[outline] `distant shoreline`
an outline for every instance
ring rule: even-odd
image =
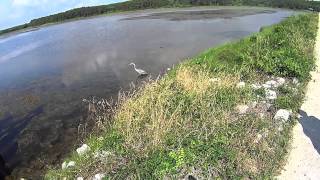
[[[233,1],[224,3],[202,2],[200,1],[196,3],[186,2],[184,3],[179,1],[173,2],[168,1],[164,0],[151,0],[147,1],[143,0],[132,0],[113,4],[97,6],[88,7],[84,7],[73,9],[63,12],[39,18],[31,20],[29,23],[27,23],[9,28],[8,29],[0,30],[0,36],[9,34],[15,32],[28,32],[30,28],[31,30],[54,24],[57,24],[84,19],[123,13],[139,12],[140,10],[169,9],[175,8],[177,9],[181,8],[196,7],[218,7],[222,6],[239,7],[248,7],[277,8],[286,9],[305,10],[312,9],[315,11],[320,11],[320,2],[304,2],[287,4],[284,2],[267,2],[263,3],[255,2],[254,0],[247,3],[238,3],[237,1],[233,2]]]

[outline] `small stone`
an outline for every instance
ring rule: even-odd
[[[239,82],[236,87],[239,88],[244,88],[246,84],[244,83],[246,82]]]
[[[79,155],[81,156],[85,154],[89,151],[90,151],[90,147],[86,144],[84,144],[80,147],[76,149],[78,150],[76,150]]]
[[[239,114],[244,114],[248,111],[249,107],[250,106],[244,105],[237,105],[236,109]]]
[[[105,174],[97,173],[99,174],[96,174],[93,178],[93,180],[102,180],[105,176]]]
[[[62,169],[66,169],[67,167],[67,162],[63,162],[62,165]]]
[[[70,161],[67,165],[66,168],[74,167],[75,166],[75,162],[74,161]]]
[[[276,92],[272,90],[266,89],[266,99],[270,100],[274,100],[277,99],[277,93]]]
[[[66,162],[66,161],[62,163],[62,169],[66,169],[72,167],[76,166],[75,165],[75,162],[74,161]]]
[[[281,120],[285,122],[287,122],[289,120],[291,113],[290,111],[283,109],[281,109],[277,111],[274,117],[275,120]]]
[[[278,77],[277,80],[279,86],[283,86],[281,85],[285,84],[286,80],[284,78],[280,77]]]
[[[84,180],[84,178],[82,177],[77,177],[77,179],[75,180]]]

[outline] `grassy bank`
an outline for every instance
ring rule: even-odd
[[[299,9],[303,9],[305,10],[310,8],[316,11],[320,11],[320,2],[315,1],[299,0],[195,0],[132,0],[128,0],[128,1],[106,5],[87,7],[76,8],[63,12],[39,18],[31,20],[30,22],[21,25],[6,29],[0,31],[0,35],[8,33],[17,31],[21,31],[38,27],[49,24],[59,23],[64,22],[70,20],[75,20],[80,18],[84,18],[98,15],[115,13],[120,12],[126,12],[130,11],[147,9],[169,7],[178,7],[201,6],[209,6],[207,5],[216,6],[256,6],[275,7],[280,8]]]
[[[291,129],[296,120],[298,109],[303,101],[304,89],[310,77],[309,73],[314,67],[313,47],[317,30],[318,14],[306,14],[289,18],[277,25],[265,28],[258,33],[247,38],[209,50],[177,66],[161,79],[147,83],[133,93],[120,95],[117,109],[108,109],[109,105],[104,100],[90,103],[90,112],[94,113],[98,123],[100,132],[85,141],[91,149],[80,157],[76,152],[64,161],[75,161],[75,166],[63,169],[59,166],[48,171],[45,179],[73,179],[77,177],[92,177],[98,173],[106,174],[106,179],[178,179],[188,176],[203,179],[240,179],[244,178],[257,179],[265,179],[272,178],[279,170],[286,156]],[[292,110],[291,118],[287,121],[274,118],[275,113],[280,109]],[[269,81],[282,82],[275,86],[267,87]],[[270,91],[276,92],[277,98],[270,98]],[[109,116],[111,111],[114,116]]]

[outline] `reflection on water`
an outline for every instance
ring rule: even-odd
[[[14,171],[15,174],[27,174],[35,177],[39,176],[46,165],[59,163],[62,156],[70,150],[70,146],[77,141],[77,127],[81,124],[86,123],[85,109],[81,103],[81,99],[93,96],[110,98],[116,96],[120,89],[127,90],[131,82],[136,83],[144,79],[137,79],[137,74],[128,64],[134,62],[155,77],[166,72],[167,68],[210,47],[245,36],[258,31],[261,27],[273,24],[294,13],[282,10],[268,11],[254,9],[244,10],[234,10],[222,11],[215,15],[198,13],[196,19],[188,14],[189,18],[182,18],[186,15],[178,14],[180,21],[170,21],[166,16],[175,17],[177,14],[156,14],[157,18],[147,18],[151,13],[138,13],[94,18],[46,27],[35,31],[0,39],[0,137],[0,152],[6,152],[4,156],[8,159],[12,158],[11,149],[18,149],[20,161],[19,168]],[[228,17],[229,18],[221,18],[221,13]],[[141,15],[145,18],[131,18]],[[41,106],[41,110],[36,109]],[[19,142],[13,146],[14,142]]]

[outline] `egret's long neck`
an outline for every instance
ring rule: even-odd
[[[133,62],[134,69],[136,69],[136,66]]]

